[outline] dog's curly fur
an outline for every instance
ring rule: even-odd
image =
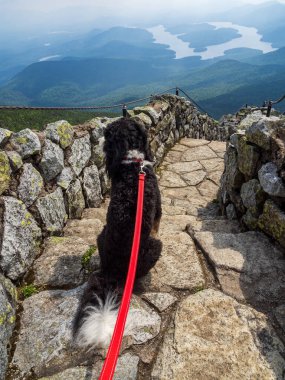
[[[147,139],[146,131],[140,123],[132,119],[122,118],[108,125],[104,133],[105,140],[104,147],[107,174],[111,179],[111,197],[107,215],[107,222],[97,240],[101,264],[101,270],[91,275],[81,301],[74,324],[74,334],[77,344],[84,346],[94,346],[99,345],[104,346],[108,344],[114,327],[121,290],[126,279],[132,244],[137,203],[138,181],[140,166],[139,162],[123,163],[129,152],[136,152],[147,164],[144,169],[146,173],[141,240],[137,266],[136,279],[146,275],[159,259],[162,247],[162,242],[155,237],[157,233],[161,216],[161,200],[157,180],[152,167],[149,163],[153,160]]]

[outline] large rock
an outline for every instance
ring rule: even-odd
[[[0,148],[1,148],[6,144],[10,137],[11,137],[12,133],[11,131],[3,128],[0,128]]]
[[[267,200],[264,205],[263,212],[258,221],[258,226],[265,232],[271,236],[275,239],[285,248],[285,213],[271,200]]]
[[[88,358],[88,353],[79,352],[73,345],[72,338],[72,323],[84,288],[80,287],[67,291],[44,291],[32,296],[23,302],[23,311],[21,319],[21,325],[15,352],[13,358],[12,363],[14,370],[14,374],[13,379],[18,380],[29,377],[32,374],[37,377],[45,376],[77,365]]]
[[[252,207],[256,208],[262,204],[265,200],[266,196],[258,180],[254,179],[251,180],[243,184],[241,188],[241,196],[244,206],[248,208],[252,208]]]
[[[91,248],[84,240],[73,236],[74,237],[50,237],[45,243],[45,248],[43,253],[35,262],[33,266],[34,280],[35,285],[52,288],[58,288],[75,287],[82,284],[88,275],[88,272],[99,268],[99,257],[98,252],[95,248]]]
[[[74,131],[72,126],[66,121],[65,120],[61,120],[47,125],[45,129],[46,137],[54,142],[58,144],[64,149],[71,145],[73,140]]]
[[[259,379],[268,380],[283,380],[285,362],[284,357],[284,346],[268,322],[266,316],[247,306],[241,305],[231,298],[217,291],[209,289],[188,297],[182,301],[177,310],[174,321],[174,325],[169,328],[153,368],[151,379],[158,380],[194,379],[198,380],[213,379],[226,380],[230,379],[241,380]]]
[[[255,111],[246,116],[239,124],[238,127],[239,130],[246,130],[252,126],[252,124],[257,122],[261,119],[263,115],[261,111],[257,110],[259,111]]]
[[[142,113],[146,114],[152,121],[155,124],[157,124],[162,114],[161,112],[157,112],[153,107],[149,106],[141,106],[139,107],[135,107],[133,110],[136,116]]]
[[[4,380],[5,378],[6,369],[8,364],[8,346],[15,324],[16,317],[16,313],[17,291],[12,282],[7,279],[2,275],[0,273],[0,379]]]
[[[274,163],[270,162],[262,166],[258,173],[258,177],[261,185],[264,191],[268,194],[274,196],[281,197],[285,197],[285,186],[282,180],[278,175],[277,171],[277,167]]]
[[[239,141],[238,148],[238,165],[240,172],[249,177],[254,177],[256,172],[258,163],[260,156],[260,155],[256,147],[248,144],[247,141],[246,137],[242,137]]]
[[[58,185],[65,190],[69,187],[70,183],[75,179],[75,174],[71,168],[69,167],[65,167],[57,178],[57,185]]]
[[[37,135],[29,129],[24,129],[17,133],[14,133],[11,138],[10,141],[14,149],[15,150],[20,154],[22,158],[26,158],[36,154],[40,153],[41,149],[41,144],[39,139]]]
[[[39,212],[42,220],[47,231],[51,233],[56,233],[60,232],[63,228],[67,218],[63,195],[61,188],[57,188],[54,192],[49,194],[44,197],[39,198],[36,202],[36,205]]]
[[[67,205],[67,209],[68,215],[70,219],[80,219],[82,215],[83,211],[85,207],[85,202],[81,186],[80,180],[78,178],[76,181],[71,184],[68,188],[66,192]]]
[[[90,125],[92,129],[91,132],[91,142],[93,143],[97,143],[99,139],[103,137],[104,136],[104,132],[106,127],[105,123],[102,122],[101,118],[97,117],[99,118],[90,119],[92,120],[88,121],[88,125]]]
[[[64,157],[63,150],[56,144],[47,139],[44,147],[42,159],[40,163],[40,167],[43,173],[43,175],[46,181],[49,181],[53,179],[59,174],[60,174],[64,167]]]
[[[0,150],[0,195],[4,193],[9,187],[10,182],[11,178],[11,169],[9,164],[9,160],[5,152],[1,152]]]
[[[20,178],[20,182],[18,188],[19,198],[24,202],[27,207],[31,206],[38,197],[43,187],[43,180],[39,172],[35,169],[33,165],[29,163],[24,164],[23,172]]]
[[[92,166],[85,168],[83,172],[83,189],[85,197],[87,207],[99,207],[102,202],[101,186],[100,182],[100,178],[98,169],[96,165],[92,165]]]
[[[71,380],[98,380],[104,361],[100,360],[96,360],[95,364],[91,367],[82,366],[68,369],[62,372],[56,374],[52,376],[45,377],[38,380],[64,380],[62,379]],[[136,380],[138,371],[139,357],[130,353],[126,353],[118,358],[118,359],[113,379],[116,380]]]
[[[152,125],[152,119],[145,113],[141,112],[141,113],[136,114],[136,118],[138,118],[142,123],[143,121],[143,123],[148,130]]]
[[[245,132],[248,141],[255,144],[261,148],[265,150],[269,150],[271,146],[270,141],[270,135],[271,135],[270,131],[272,123],[273,122],[270,123],[269,119],[264,116],[261,119],[256,122],[253,123]]]
[[[271,243],[269,239],[261,233],[257,232],[249,232],[237,234],[230,234],[206,232],[199,232],[195,234],[195,238],[204,252],[208,256],[214,267],[223,291],[239,300],[246,301],[254,305],[268,308],[285,302],[285,263],[283,253]]]
[[[8,151],[10,152],[6,152],[9,159],[10,164],[13,171],[14,172],[15,172],[20,169],[23,165],[23,161],[20,155],[15,151]]]
[[[96,165],[99,169],[100,168],[104,165],[104,159],[105,157],[103,149],[104,143],[104,138],[100,138],[99,137],[98,142],[96,145],[92,145],[91,150],[91,163]]]
[[[242,184],[244,180],[244,176],[243,175],[240,171],[238,167],[238,158],[236,150],[232,148],[229,148],[226,153],[225,156],[225,171],[222,177],[222,185],[225,189],[229,191],[231,189],[239,189]]]
[[[83,169],[87,164],[91,156],[91,148],[90,139],[89,135],[87,135],[81,138],[77,139],[76,139],[71,147],[71,156],[70,156],[68,161],[77,176],[80,174]]]
[[[41,239],[41,231],[31,214],[27,210],[24,204],[20,201],[11,197],[3,197],[3,202],[0,206],[4,212],[3,222],[4,221],[2,246],[0,258],[0,266],[3,271],[10,279],[15,280],[19,279],[30,267],[35,257],[39,254]]]

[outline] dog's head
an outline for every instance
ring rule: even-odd
[[[132,150],[136,150],[144,154],[144,159],[152,162],[153,158],[149,146],[145,129],[143,125],[137,121],[133,119],[121,118],[108,125],[104,132],[105,141],[104,145],[104,149],[106,161],[106,168],[107,174],[111,177],[118,172],[119,167],[126,156],[128,151]]]

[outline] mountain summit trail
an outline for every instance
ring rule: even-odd
[[[184,138],[169,151],[158,171],[163,207],[163,215],[160,228],[160,237],[163,243],[163,250],[161,258],[148,276],[137,283],[130,310],[135,316],[136,324],[124,340],[114,379],[119,380],[175,380],[187,379],[196,380],[258,380],[284,380],[285,356],[284,340],[285,336],[285,301],[282,280],[285,276],[285,262],[279,249],[261,232],[241,232],[238,222],[226,220],[219,214],[217,195],[220,178],[224,169],[223,157],[226,147],[226,143]],[[83,352],[74,347],[71,340],[71,325],[82,289],[82,272],[90,259],[98,263],[96,237],[103,227],[108,203],[107,199],[101,208],[85,209],[82,220],[68,220],[63,237],[51,237],[46,241],[44,253],[35,261],[33,269],[35,281],[43,290],[24,301],[19,334],[11,366],[9,379],[74,380],[98,379],[106,351],[98,350]]]

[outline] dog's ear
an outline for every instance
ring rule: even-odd
[[[120,165],[125,156],[128,149],[128,143],[126,137],[124,135],[124,131],[120,128],[122,124],[122,120],[120,119],[108,125],[104,132],[105,141],[104,144],[104,149],[106,165],[106,171],[109,177],[111,177],[117,172]]]

